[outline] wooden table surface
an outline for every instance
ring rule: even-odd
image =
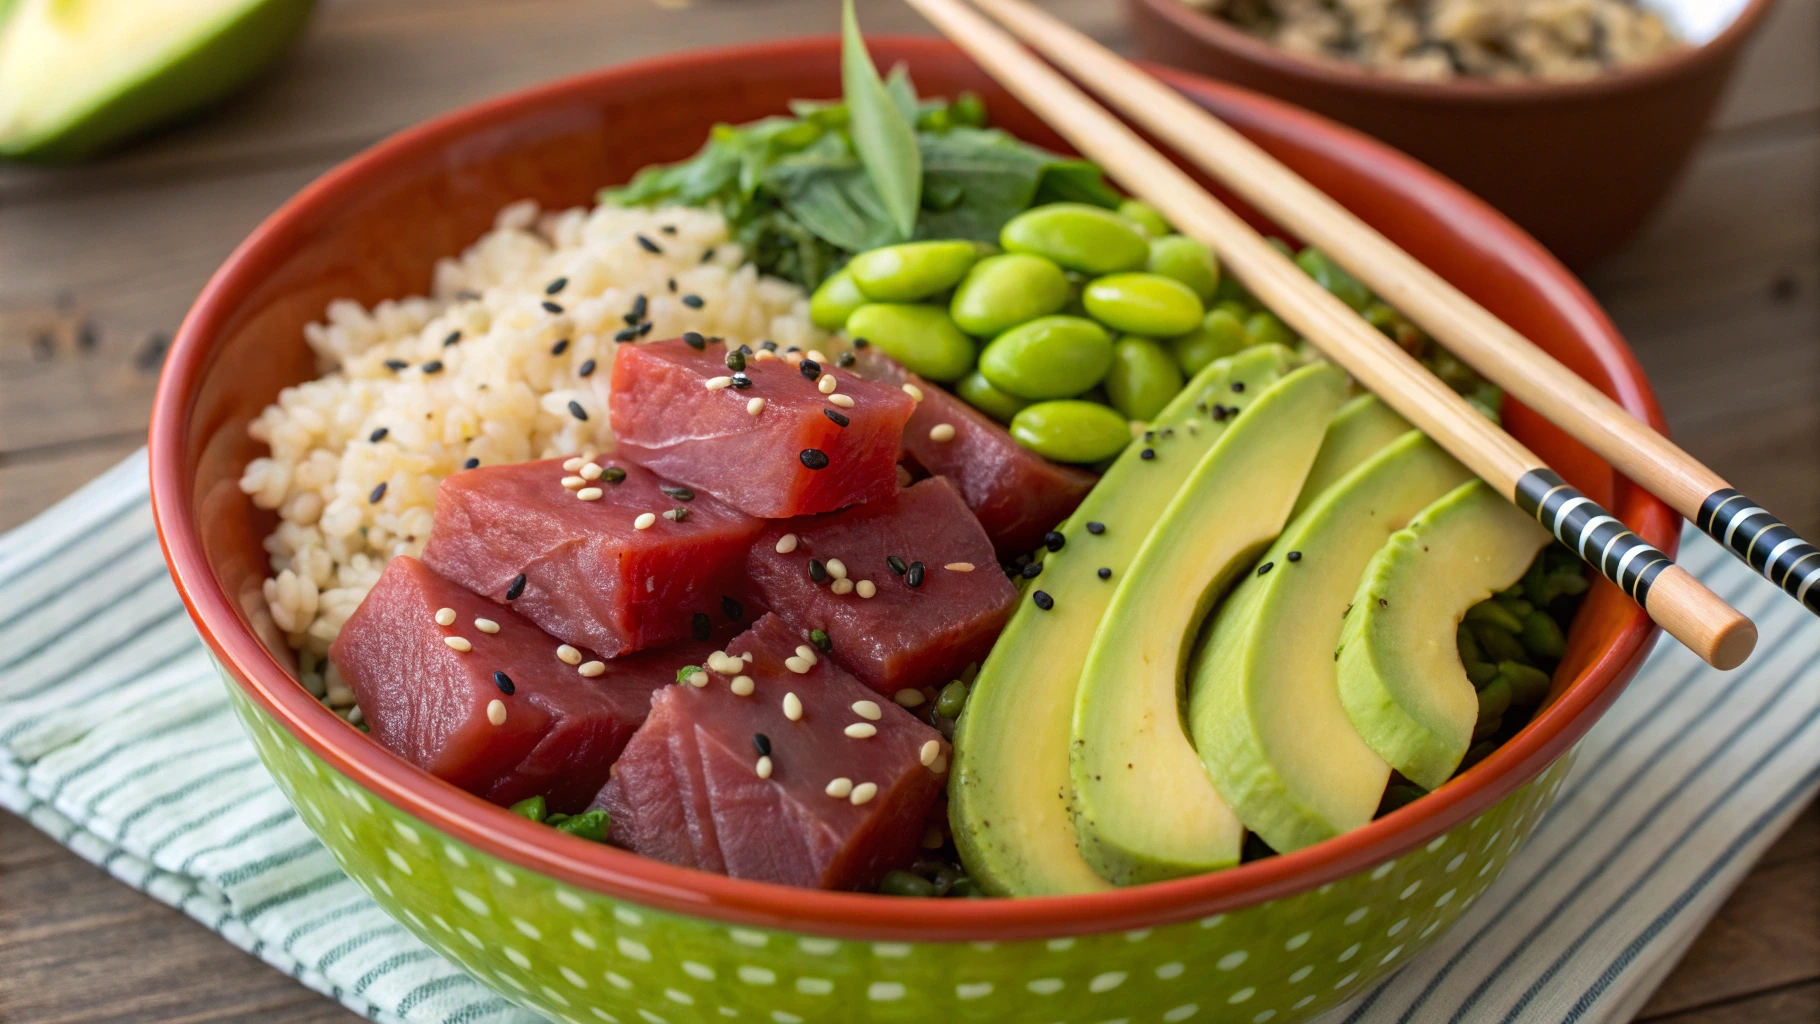
[[[278,73],[204,122],[91,167],[54,171],[0,167],[0,531],[21,522],[142,444],[151,393],[168,338],[209,273],[262,217],[324,169],[390,132],[447,109],[543,79],[677,48],[832,30],[830,0],[325,0],[306,39]],[[1820,532],[1820,0],[1783,0],[1751,48],[1708,140],[1671,203],[1633,245],[1590,272],[1587,280],[1639,353],[1681,443],[1810,536]],[[165,907],[115,882],[12,816],[0,812],[0,1021],[10,1024],[80,1021],[351,1021],[355,1018]],[[1813,1024],[1820,1019],[1820,813],[1811,807],[1745,880],[1637,1019],[1685,1024]],[[1052,0],[1053,8],[1116,46],[1126,41],[1116,0]],[[926,31],[905,6],[870,2],[863,11],[868,31]]]

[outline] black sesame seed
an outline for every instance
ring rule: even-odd
[[[637,323],[645,319],[648,312],[648,298],[642,293],[638,293],[626,317],[628,323]]]
[[[650,321],[646,321],[637,327],[637,336],[642,337],[648,335],[654,327],[654,323]]]
[[[637,243],[647,252],[653,254],[662,254],[663,250],[657,243],[641,233],[636,235]]]
[[[394,359],[386,359],[383,365],[390,370],[394,372],[401,371],[409,367],[409,363],[402,360]]]
[[[792,345],[784,350],[787,354],[801,352],[802,350],[800,346]]]
[[[1144,448],[1140,453],[1140,458],[1144,460],[1154,460],[1156,452],[1151,448]]]
[[[1062,549],[1066,543],[1066,539],[1064,535],[1058,531],[1048,531],[1044,537],[1044,545],[1051,552],[1056,552]]]
[[[1298,550],[1292,550],[1287,553],[1286,557],[1289,562],[1299,562],[1302,557],[1302,553]]]
[[[369,442],[373,443],[377,443],[385,439],[389,432],[388,428],[382,426],[376,429],[369,434]]]
[[[705,306],[705,301],[701,296],[693,294],[683,295],[680,301],[687,307],[699,310]]]
[[[1031,555],[1020,553],[1013,558],[1012,563],[1013,565],[1020,568],[1024,565],[1028,564],[1033,560]]]
[[[565,277],[558,277],[547,284],[545,290],[546,295],[554,295],[559,293],[565,288],[569,280]]]
[[[858,350],[867,348],[870,344],[868,340],[864,338],[856,338],[852,340],[852,345],[854,349]]]
[[[738,351],[742,354],[748,356],[754,355],[754,349],[748,344],[742,344],[738,347]]]
[[[909,568],[902,558],[896,555],[888,555],[886,559],[888,565],[890,569],[894,574],[901,575],[905,574]]]
[[[677,229],[674,225],[667,224],[660,226],[660,230],[663,234],[670,235],[674,235],[677,233]]]
[[[687,518],[689,510],[683,506],[664,511],[663,517],[673,522],[679,522],[683,521]]]
[[[552,346],[551,352],[552,356],[560,356],[567,350],[570,344],[569,339],[561,339]]]
[[[603,470],[601,479],[609,484],[618,484],[622,482],[626,479],[627,473],[624,468],[616,467],[608,467]]]
[[[375,504],[382,500],[386,492],[388,486],[386,482],[382,482],[373,488],[369,495],[369,503]]]
[[[1043,566],[1042,562],[1031,562],[1016,571],[1025,579],[1033,579],[1041,574]]]
[[[813,583],[820,584],[826,582],[829,576],[822,562],[812,558],[808,562],[808,573]]]
[[[666,281],[666,287],[668,291],[673,294],[677,292],[678,288],[677,284],[674,278],[668,278]]]
[[[588,415],[586,411],[577,401],[572,400],[568,402],[568,411],[577,419],[583,421],[588,421]]]
[[[502,693],[509,696],[515,694],[515,685],[508,675],[503,671],[495,671],[493,678],[496,685]]]
[[[1111,578],[1112,574],[1112,570],[1108,567],[1102,567],[1097,570],[1098,577],[1103,580],[1107,580]]]
[[[595,359],[588,359],[581,364],[577,369],[577,374],[581,377],[585,378],[591,375],[595,370],[597,365]]]
[[[711,635],[712,629],[711,619],[706,613],[693,613],[691,621],[691,630],[695,639],[703,641],[708,640]]]
[[[1146,430],[1143,435],[1143,439],[1148,443],[1154,443],[1157,437],[1157,434],[1155,430]]]
[[[821,367],[817,361],[810,359],[803,359],[799,365],[799,372],[806,378],[810,380],[814,380],[818,379],[821,373]]]
[[[1243,393],[1245,390],[1245,383],[1242,381],[1234,381],[1230,386],[1230,390],[1234,393]]]
[[[829,634],[824,630],[817,628],[809,631],[809,640],[815,647],[824,653],[829,653],[832,649],[832,643]]]
[[[761,756],[770,756],[772,752],[772,747],[770,739],[764,733],[756,733],[753,737],[753,741],[755,748]]]
[[[850,424],[849,418],[835,409],[824,407],[822,411],[827,418],[839,426],[844,428]]]
[[[908,568],[905,579],[906,584],[913,588],[921,587],[925,578],[925,567],[921,561],[912,561]]]
[[[761,342],[759,347],[764,350],[773,352],[777,351],[778,346],[774,341],[768,340],[761,341]]]
[[[1262,576],[1270,572],[1274,567],[1274,562],[1266,562],[1256,568],[1256,576]]]
[[[730,370],[737,371],[743,371],[746,367],[746,360],[744,354],[736,350],[728,353],[725,359],[725,364]]]
[[[422,364],[421,369],[424,374],[435,374],[441,372],[444,368],[444,364],[439,360],[433,360]]]
[[[463,469],[472,469],[477,468],[480,464],[480,459],[476,457],[471,457],[463,463]]]
[[[800,452],[799,459],[806,468],[813,470],[820,470],[826,468],[829,464],[829,459],[826,453],[816,448],[806,448]]]
[[[674,500],[686,502],[694,499],[696,495],[692,489],[679,485],[660,485],[660,492]]]
[[[519,573],[512,581],[505,592],[505,598],[508,602],[517,600],[522,594],[525,588],[527,580],[525,574]]]
[[[683,335],[684,342],[693,349],[700,350],[704,349],[706,342],[704,336],[698,332],[690,331]]]
[[[460,342],[462,338],[462,333],[459,329],[451,332],[444,338],[442,343],[443,347],[450,347]]]
[[[713,247],[708,247],[703,253],[700,262],[704,264],[712,260],[717,250]]]
[[[744,615],[743,604],[731,596],[723,596],[721,600],[721,607],[724,615],[731,621],[740,621]]]
[[[737,389],[745,389],[750,387],[753,383],[751,378],[743,372],[736,372],[731,375],[731,386]]]
[[[1085,524],[1088,532],[1094,535],[1100,535],[1104,533],[1106,529],[1105,525],[1101,522],[1097,521],[1090,521]]]
[[[1037,607],[1045,611],[1053,609],[1054,601],[1052,597],[1041,589],[1033,591],[1032,598]]]
[[[617,343],[625,343],[635,341],[640,335],[639,328],[634,326],[625,328],[618,331],[614,334],[614,341]]]
[[[560,304],[547,300],[541,301],[541,307],[547,312],[554,315],[563,313],[564,309]]]
[[[839,353],[836,358],[837,365],[844,368],[852,367],[856,364],[857,358],[851,351]]]

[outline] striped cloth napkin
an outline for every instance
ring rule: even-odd
[[[143,452],[0,541],[0,803],[121,880],[188,913],[232,943],[371,1019],[388,1022],[500,1024],[538,1019],[465,976],[388,918],[347,878],[279,794],[235,722],[222,688],[166,574],[150,523]],[[1321,1024],[1613,1022],[1629,1020],[1760,853],[1820,788],[1820,623],[1700,535],[1689,533],[1681,562],[1759,624],[1763,641],[1747,667],[1728,675],[1713,672],[1676,644],[1662,644],[1587,740],[1555,807],[1508,869],[1451,934],[1380,987],[1330,1014]]]

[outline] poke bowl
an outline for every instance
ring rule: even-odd
[[[448,783],[396,756],[302,685],[290,596],[274,595],[269,546],[280,513],[256,500],[248,469],[269,450],[248,431],[285,390],[315,380],[324,369],[304,333],[338,299],[377,309],[367,327],[410,311],[383,301],[426,292],[438,265],[497,226],[498,211],[528,198],[550,211],[579,206],[648,165],[687,158],[715,126],[785,113],[791,101],[839,94],[840,40],[813,38],[672,55],[576,77],[456,112],[383,142],[316,181],[262,224],[215,275],[181,328],[162,379],[151,432],[154,515],[173,575],[259,754],[304,820],[371,897],[433,948],[514,1001],[563,1021],[912,1020],[939,1014],[962,1020],[1304,1021],[1349,998],[1439,938],[1496,878],[1555,797],[1577,742],[1622,689],[1655,637],[1647,617],[1614,588],[1594,583],[1572,621],[1547,700],[1522,729],[1435,791],[1336,837],[1211,873],[1086,893],[1019,898],[923,899],[795,887],[679,866],[564,832]],[[1602,312],[1568,273],[1527,236],[1469,194],[1383,146],[1292,107],[1178,72],[1157,74],[1222,116],[1651,424],[1663,425],[1647,380]],[[1506,400],[1502,422],[1578,487],[1670,553],[1678,535],[1672,512],[1528,410]],[[904,63],[924,95],[978,94],[995,125],[1028,142],[1066,153],[1060,140],[947,43],[889,36],[868,41],[880,66]]]

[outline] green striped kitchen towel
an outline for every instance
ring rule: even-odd
[[[334,863],[279,794],[236,724],[216,676],[166,575],[151,525],[143,453],[114,468],[69,500],[0,539],[0,802],[123,881],[187,912],[241,948],[376,1021],[490,1024],[538,1019],[464,975],[383,914],[352,881],[333,873]],[[1536,1024],[1627,1021],[1756,858],[1820,786],[1820,623],[1698,534],[1689,533],[1682,563],[1760,624],[1762,643],[1748,666],[1729,675],[1711,671],[1675,644],[1663,644],[1584,743],[1558,802],[1506,873],[1449,935],[1379,988],[1332,1014],[1326,1024]]]

